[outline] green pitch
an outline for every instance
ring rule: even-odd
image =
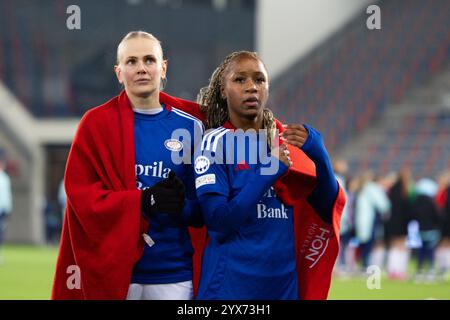
[[[58,248],[54,247],[10,246],[4,246],[2,253],[4,262],[0,266],[0,299],[49,299],[50,295],[57,253]],[[366,278],[361,277],[357,279],[334,279],[330,290],[329,299],[364,299],[443,299],[450,300],[450,282],[443,283],[423,284],[418,284],[408,281],[404,282],[390,281],[386,279],[381,279],[381,289],[377,289],[369,290],[366,285]]]
[[[25,246],[6,246],[2,248],[1,253],[3,257],[0,267],[0,299],[49,299],[50,296],[57,253],[57,248]]]
[[[350,279],[346,280],[340,279],[333,279],[331,289],[330,287],[329,299],[340,300],[423,300],[427,299],[450,300],[450,281],[437,283],[424,283],[418,284],[411,281],[406,281],[402,282],[398,281],[394,281],[384,278],[383,277],[380,283],[380,289],[376,289],[368,290],[366,282],[366,278],[361,277],[357,279]]]

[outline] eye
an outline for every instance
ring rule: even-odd
[[[147,64],[151,64],[155,62],[156,61],[155,58],[151,57],[147,57],[145,60],[146,65]]]
[[[235,82],[240,83],[244,83],[245,82],[245,78],[243,77],[236,77],[234,80]]]
[[[134,58],[131,58],[127,60],[126,63],[128,65],[134,65],[136,61]]]
[[[256,79],[257,84],[258,83],[262,83],[266,82],[266,79],[264,77],[260,77]]]

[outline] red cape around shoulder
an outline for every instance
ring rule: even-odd
[[[139,255],[140,235],[142,230],[140,207],[140,191],[135,187],[134,159],[133,114],[124,101],[123,95],[112,99],[104,104],[88,111],[81,120],[69,153],[64,180],[67,197],[67,206],[64,219],[59,254],[57,262],[52,294],[52,299],[124,299],[127,292],[133,265]]]
[[[125,299],[128,291],[133,267],[142,254],[145,243],[141,235],[148,230],[148,222],[140,213],[140,190],[136,189],[134,137],[134,116],[127,95],[123,93],[102,105],[88,111],[81,120],[68,157],[64,181],[67,195],[67,203],[52,292],[52,299]],[[190,228],[196,251],[194,258],[194,268],[196,272],[194,280],[198,282],[200,256],[205,232]],[[170,106],[173,100],[166,100],[161,101]]]

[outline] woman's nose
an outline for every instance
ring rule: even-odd
[[[247,87],[246,90],[248,92],[255,92],[257,91],[257,87],[255,83],[256,82],[251,81]]]
[[[139,61],[137,67],[139,68],[137,69],[139,73],[146,72],[145,63],[143,61]]]

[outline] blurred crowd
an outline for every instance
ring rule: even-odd
[[[419,282],[450,281],[450,172],[445,172],[435,178],[421,178],[415,181],[409,168],[403,168],[398,172],[390,173],[384,176],[378,176],[369,171],[354,175],[350,174],[346,160],[338,159],[333,163],[336,176],[347,195],[347,202],[342,216],[340,234],[341,248],[335,270],[336,276],[346,277],[365,274],[368,266],[377,265],[390,279],[401,280],[411,280]]]

